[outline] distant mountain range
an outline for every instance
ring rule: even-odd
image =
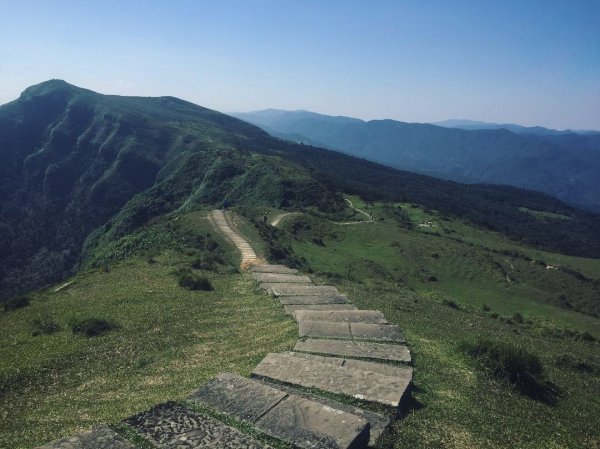
[[[457,128],[470,130],[491,129],[505,129],[518,134],[528,134],[545,136],[570,134],[589,135],[600,134],[600,131],[586,130],[572,130],[568,129],[564,130],[559,130],[547,128],[539,126],[528,127],[510,123],[503,124],[487,122],[462,119],[451,119],[439,122],[433,122],[430,124],[450,128]]]
[[[337,152],[274,138],[260,128],[230,116],[172,97],[145,98],[103,95],[54,79],[26,89],[18,99],[0,107],[0,300],[57,281],[74,272],[96,253],[109,250],[111,243],[127,237],[157,217],[201,207],[221,206],[225,198],[240,208],[308,209],[314,213],[334,213],[345,208],[342,193],[357,194],[368,200],[397,201],[416,204],[503,234],[524,244],[576,255],[600,258],[600,216],[570,206],[548,195],[512,187],[462,184],[395,169]],[[322,141],[332,132],[343,134],[342,127],[367,126],[357,119],[326,117],[313,121],[307,131],[320,125]],[[479,132],[448,129],[421,124],[419,129],[475,135]],[[383,135],[375,127],[371,139]],[[506,131],[501,132],[512,139],[518,136]]]
[[[379,120],[365,121],[350,117],[322,115],[306,111],[269,110],[233,114],[238,118],[259,126],[273,135],[281,138],[324,147],[385,164],[396,168],[467,183],[487,183],[511,185],[547,193],[579,207],[600,212],[600,132],[588,131],[561,131],[538,127],[527,127],[460,120],[453,120],[436,124],[407,123],[391,120]]]

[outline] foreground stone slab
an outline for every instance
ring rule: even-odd
[[[165,403],[123,421],[132,426],[149,440],[158,444],[161,448],[170,449],[202,449],[207,448],[214,449],[218,448],[229,449],[265,449],[269,447],[234,429],[212,418],[199,415],[175,403]]]
[[[262,382],[231,374],[221,374],[194,393],[189,399],[206,404],[221,412],[251,423],[255,428],[271,436],[303,448],[311,449],[316,448],[364,448],[369,438],[369,422],[366,418],[313,401],[305,397],[301,397],[268,385]]]
[[[283,265],[273,265],[265,264],[263,265],[254,265],[250,268],[252,272],[256,273],[260,272],[263,273],[277,273],[290,274],[294,274],[298,273],[298,270],[287,267]]]
[[[202,402],[216,409],[242,420],[253,422],[257,420],[287,396],[286,393],[256,381],[232,374],[224,373],[211,380],[191,395],[187,400]]]
[[[369,422],[364,418],[294,395],[290,395],[258,421],[255,425],[260,430],[272,436],[291,443],[298,447],[309,449],[328,449],[332,448],[347,449],[359,449],[366,448],[369,440]]]
[[[343,310],[318,311],[300,310],[294,313],[294,318],[298,321],[306,320],[311,321],[347,322],[360,323],[386,324],[388,323],[384,316],[380,311],[372,310],[357,310],[353,311]]]
[[[406,346],[371,342],[360,342],[339,340],[309,339],[304,341],[300,340],[296,344],[293,351],[300,351],[319,354],[328,354],[340,356],[355,357],[393,361],[402,362],[411,362],[410,352]]]
[[[341,295],[336,296],[284,296],[279,298],[280,303],[283,305],[307,305],[330,304],[342,304],[349,303],[348,297]]]
[[[135,446],[116,433],[108,427],[101,427],[91,430],[85,431],[72,436],[56,440],[39,447],[36,449],[135,449]]]
[[[302,275],[289,274],[271,273],[262,273],[258,272],[253,274],[253,278],[260,282],[275,283],[293,283],[312,284],[311,280],[308,276]]]
[[[260,286],[274,296],[338,296],[339,294],[338,290],[334,287],[330,286],[321,286],[307,285],[288,283],[261,283]]]
[[[308,388],[316,388],[320,390],[350,396],[362,400],[378,403],[397,408],[411,381],[404,377],[396,377],[354,367],[338,366],[333,363],[298,357],[284,353],[275,354],[270,352],[252,372],[252,376],[264,378]]]
[[[301,310],[358,310],[355,305],[349,304],[314,304],[310,305],[285,305],[284,307],[286,314],[292,315],[294,311]]]
[[[366,419],[370,425],[370,431],[369,446],[374,447],[379,437],[384,431],[390,423],[391,418],[353,405],[341,403],[332,399],[321,396],[316,396],[304,391],[289,385],[278,384],[277,389],[305,398],[336,410],[341,410]]]

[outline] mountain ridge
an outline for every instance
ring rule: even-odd
[[[413,202],[471,222],[542,248],[552,248],[571,254],[600,255],[598,216],[584,212],[539,193],[493,186],[469,186],[401,171],[329,150],[273,138],[260,128],[233,117],[172,97],[130,97],[103,95],[54,80],[27,89],[20,98],[0,107],[0,297],[5,297],[60,280],[80,268],[82,260],[162,215],[209,205],[218,207],[226,197],[237,205],[296,210],[308,207],[330,214],[345,207],[340,192],[358,193],[367,198]],[[528,210],[545,211],[569,218],[567,227],[563,220],[541,221]]]
[[[600,134],[584,135],[570,133],[545,136],[518,134],[505,129],[483,129],[469,130],[440,127],[432,124],[408,123],[391,120],[354,121],[344,120],[309,112],[288,112],[279,110],[277,114],[248,113],[235,115],[281,138],[323,146],[401,169],[462,182],[477,183],[505,184],[544,192],[575,205],[593,210],[600,210],[600,184],[595,173],[600,170]]]

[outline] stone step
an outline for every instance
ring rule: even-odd
[[[349,304],[318,304],[314,305],[285,305],[284,307],[286,314],[292,315],[294,311],[301,310],[358,310],[355,305]]]
[[[374,361],[365,361],[343,358],[345,357],[340,357],[324,356],[291,351],[282,353],[286,355],[286,356],[300,358],[333,365],[340,366],[374,372],[394,377],[405,378],[410,381],[412,378],[412,369],[413,368],[382,363],[378,363]]]
[[[259,272],[264,273],[272,273],[293,274],[297,274],[299,270],[291,268],[281,265],[277,265],[263,264],[261,265],[255,265],[251,267],[251,271],[255,273]]]
[[[388,323],[384,316],[380,311],[372,310],[317,310],[299,310],[294,313],[294,318],[298,321],[306,320],[311,321],[347,322],[360,323],[385,324]]]
[[[348,297],[341,295],[336,296],[284,296],[279,298],[280,303],[283,305],[306,305],[329,304],[342,304],[349,303]]]
[[[333,409],[341,410],[366,419],[370,425],[370,430],[369,447],[374,447],[378,439],[385,430],[392,420],[390,416],[384,415],[352,405],[339,402],[327,397],[315,395],[290,385],[276,384],[275,387],[280,390],[299,396]]]
[[[355,357],[373,359],[401,362],[411,362],[410,352],[406,346],[394,344],[390,344],[370,342],[361,342],[338,340],[314,339],[307,340],[299,340],[294,347],[294,351],[299,351],[320,354],[329,354],[339,356]]]
[[[81,432],[72,436],[59,439],[38,447],[37,449],[135,449],[135,446],[116,433],[108,427],[100,427],[90,430]]]
[[[308,276],[302,275],[289,274],[271,273],[263,273],[257,272],[253,274],[253,278],[260,282],[277,283],[308,283],[312,284],[311,280]]]
[[[249,436],[212,418],[197,414],[178,404],[170,402],[158,405],[147,411],[129,418],[123,421],[132,426],[147,439],[165,449],[179,449],[188,448],[201,449],[206,448],[241,449],[266,449],[270,447]]]
[[[188,400],[204,403],[221,412],[251,424],[258,430],[283,441],[291,443],[298,447],[310,449],[315,448],[365,448],[369,440],[369,422],[367,418],[350,413],[285,391],[256,380],[244,378],[233,374],[221,374],[195,392]]]
[[[303,320],[299,322],[299,337],[339,338],[362,340],[381,341],[387,341],[399,343],[404,343],[405,339],[397,325],[340,322],[318,321]]]
[[[306,285],[290,283],[261,283],[260,286],[272,295],[277,297],[282,296],[338,296],[339,294],[338,290],[334,287],[330,286],[322,286]]]
[[[354,363],[359,361],[342,359],[324,360],[329,358],[315,356],[306,359],[307,354],[291,353],[269,353],[252,372],[252,376],[268,379],[307,388],[316,388],[323,391],[350,396],[358,399],[394,407],[398,406],[412,379],[412,370],[402,371],[402,375],[391,375],[393,366],[380,364],[372,364],[371,369],[367,369],[368,362]]]

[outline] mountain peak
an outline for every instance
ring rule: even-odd
[[[63,80],[57,79],[51,79],[29,87],[23,91],[20,98],[28,98],[57,93],[66,93],[71,94],[75,93],[92,92],[87,90],[70,84]]]

